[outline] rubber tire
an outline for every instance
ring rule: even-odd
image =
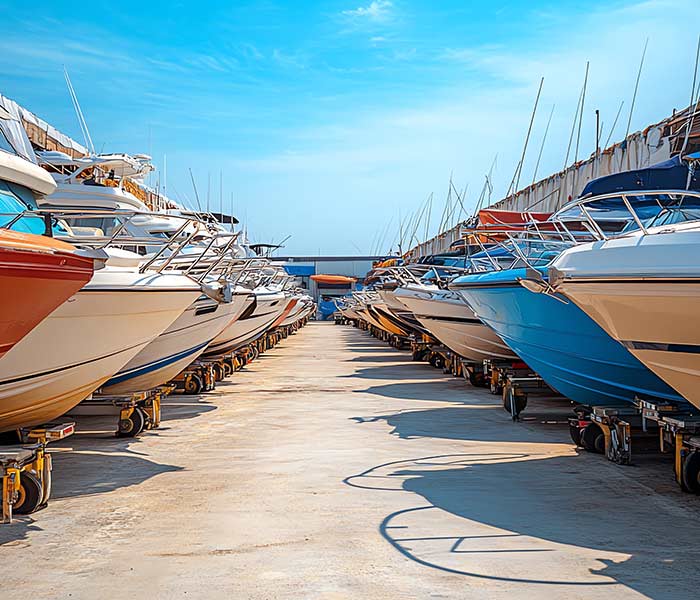
[[[430,365],[437,369],[441,369],[444,368],[444,361],[443,357],[436,353],[430,357],[429,361]]]
[[[225,376],[224,370],[220,364],[216,363],[212,365],[213,373],[215,382],[219,382],[223,380]]]
[[[485,387],[486,385],[485,375],[481,372],[469,371],[468,379],[471,385],[475,387]]]
[[[527,406],[527,397],[522,395],[515,395],[511,387],[504,387],[502,394],[502,401],[504,410],[516,419]],[[514,405],[516,413],[515,415],[512,414],[511,409],[511,401],[509,395],[513,395]]]
[[[581,430],[581,444],[583,448],[590,452],[601,454],[605,453],[605,439],[602,429],[596,424],[592,422]]]
[[[569,430],[570,436],[574,444],[578,447],[582,447],[582,428],[573,425],[569,425]]]
[[[682,474],[681,478],[683,487],[686,491],[697,494],[700,494],[700,451],[695,451],[688,454],[688,455],[683,462],[682,469]]]
[[[224,361],[224,378],[228,378],[229,377],[233,374],[234,370],[233,366],[228,361]]]
[[[124,429],[122,426],[125,420],[120,420],[119,425],[119,429],[117,433],[117,437],[135,437],[142,432],[146,424],[146,417],[143,411],[138,407],[136,407],[131,414],[128,420],[131,424],[130,429]]]
[[[39,480],[34,474],[24,470],[20,475],[20,485],[22,488],[21,503],[13,505],[13,513],[25,515],[30,514],[37,510],[42,504],[43,493],[42,486]]]
[[[185,394],[191,394],[196,395],[202,392],[203,384],[201,378],[197,375],[192,375],[189,380],[185,382],[184,388]]]

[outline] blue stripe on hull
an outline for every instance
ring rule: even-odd
[[[105,383],[103,387],[109,387],[152,372],[166,367],[174,363],[184,359],[194,354],[208,345],[211,341],[207,341],[194,347],[131,370],[119,373]]]
[[[470,304],[480,318],[495,330],[518,355],[552,387],[565,396],[578,403],[589,405],[634,401],[635,396],[685,402],[682,398],[601,328],[573,303],[563,303],[545,294],[538,294],[528,291],[519,284],[504,285],[502,280],[499,286],[462,287],[458,290]],[[470,277],[463,277],[459,281],[466,283]],[[483,274],[479,281],[485,282]]]

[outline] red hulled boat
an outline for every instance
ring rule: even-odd
[[[47,316],[85,285],[91,279],[94,269],[94,259],[75,254],[75,248],[71,245],[48,237],[0,229],[0,358]]]

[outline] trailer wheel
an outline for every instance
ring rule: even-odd
[[[197,375],[193,374],[185,380],[184,389],[187,394],[197,394],[201,393],[203,386],[201,378]]]
[[[225,376],[224,370],[220,364],[216,363],[211,366],[213,367],[212,368],[215,382],[218,382],[223,380]]]
[[[682,468],[682,484],[684,489],[688,491],[696,494],[700,493],[700,452],[694,451],[689,454],[684,460]]]
[[[134,437],[143,431],[146,423],[146,418],[143,410],[136,406],[128,418],[119,420],[117,436],[120,437]]]
[[[605,438],[602,430],[596,423],[590,423],[581,430],[580,438],[582,447],[588,451],[601,454],[605,452]]]
[[[569,430],[570,436],[574,444],[578,447],[582,447],[582,430],[580,427],[569,424]]]
[[[475,387],[485,387],[485,377],[483,372],[478,372],[470,369],[468,377],[470,384]]]
[[[443,368],[444,366],[444,361],[443,357],[439,354],[438,353],[434,353],[430,356],[429,361],[429,363],[435,368]]]
[[[228,378],[229,377],[233,374],[234,370],[234,369],[231,362],[227,361],[226,360],[223,364],[224,374],[224,378]]]
[[[13,505],[13,512],[17,514],[30,514],[37,510],[40,506],[42,501],[43,493],[41,482],[34,474],[24,470],[20,475],[20,483],[19,496],[17,500]]]

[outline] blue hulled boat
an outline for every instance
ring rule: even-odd
[[[685,403],[682,397],[655,375],[573,303],[560,297],[527,289],[521,282],[532,277],[533,273],[523,268],[512,269],[465,275],[454,280],[450,285],[471,307],[480,319],[488,325],[536,372],[553,388],[573,401],[587,406],[616,404],[632,402],[636,397]],[[536,268],[538,282],[546,281],[546,267]]]

